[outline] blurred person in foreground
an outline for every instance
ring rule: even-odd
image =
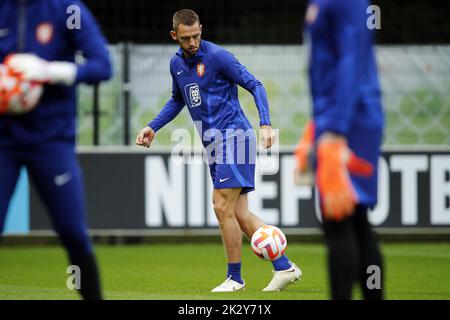
[[[9,72],[24,81],[43,84],[43,94],[34,108],[21,115],[13,114],[13,95],[7,89],[7,81],[1,82],[5,87],[0,89],[0,96],[2,108],[0,116],[0,234],[4,227],[6,213],[22,167],[26,169],[50,215],[53,226],[68,254],[70,264],[79,266],[81,274],[79,292],[84,299],[98,300],[102,298],[98,268],[91,241],[87,231],[85,200],[83,181],[75,150],[76,140],[76,85],[80,83],[94,84],[111,77],[111,66],[106,41],[92,15],[82,2],[67,0],[2,0],[0,4],[0,61]],[[75,64],[75,55],[78,51],[82,53],[85,61],[81,64]]]
[[[374,52],[374,31],[369,29],[366,22],[368,17],[366,13],[369,4],[367,0],[310,0],[305,19],[307,36],[310,43],[309,72],[309,82],[313,106],[312,119],[307,125],[295,151],[296,159],[295,179],[299,185],[315,182],[319,192],[321,213],[328,252],[328,269],[332,299],[351,299],[353,283],[358,280],[364,299],[383,299],[383,284],[375,288],[367,283],[373,266],[380,271],[380,280],[384,277],[381,254],[376,237],[368,220],[368,211],[377,204],[377,166],[381,146],[384,123],[380,89]],[[315,176],[310,175],[314,171]]]
[[[244,289],[245,283],[241,275],[241,261],[242,231],[250,239],[256,230],[265,224],[261,219],[249,211],[247,194],[255,189],[254,177],[256,154],[256,136],[239,103],[237,84],[252,94],[260,116],[261,141],[264,148],[270,148],[276,141],[271,127],[267,94],[262,84],[228,51],[208,41],[201,39],[202,27],[196,13],[191,10],[184,9],[174,13],[171,37],[179,44],[180,48],[170,61],[170,70],[173,81],[171,98],[156,117],[137,135],[136,144],[149,148],[157,131],[177,116],[186,104],[199,133],[208,156],[208,162],[214,187],[213,194],[214,210],[218,220],[228,263],[227,268],[226,280],[215,288],[211,292],[231,292]],[[279,291],[300,278],[302,274],[301,270],[284,255],[272,262],[274,269],[273,278],[263,291]]]

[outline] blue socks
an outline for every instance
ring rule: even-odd
[[[231,276],[231,279],[241,284],[245,283],[244,282],[241,277],[241,262],[237,263],[228,263],[227,278]]]
[[[237,263],[228,263],[227,266],[227,278],[231,276],[231,279],[241,284],[245,283],[244,282],[241,276],[241,262]],[[291,263],[288,258],[284,255],[283,256],[276,260],[272,261],[273,266],[275,271],[287,270],[287,269],[291,268]]]
[[[276,260],[272,261],[273,266],[275,271],[287,270],[288,269],[291,267],[291,264],[288,258],[284,255],[283,256]]]

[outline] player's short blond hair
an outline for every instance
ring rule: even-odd
[[[184,9],[177,11],[173,16],[173,30],[177,32],[178,25],[181,24],[188,26],[192,26],[196,23],[200,23],[198,15],[192,10],[188,9]]]

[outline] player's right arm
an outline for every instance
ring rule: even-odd
[[[152,127],[146,126],[139,132],[136,138],[136,143],[137,145],[149,148],[154,138],[155,134],[154,130],[151,128]]]
[[[152,142],[157,131],[163,127],[168,123],[174,119],[181,111],[185,105],[183,98],[176,82],[173,76],[172,69],[171,72],[173,81],[172,88],[172,96],[169,100],[164,106],[158,115],[143,128],[138,134],[136,138],[136,144],[145,147],[149,148]]]

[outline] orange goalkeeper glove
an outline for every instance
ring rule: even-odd
[[[316,181],[322,201],[322,212],[324,219],[329,220],[340,221],[353,213],[355,206],[358,202],[358,196],[351,181],[349,173],[356,175],[369,177],[373,174],[373,166],[367,161],[355,155],[348,147],[344,138],[331,138],[323,137],[318,141],[317,154],[317,160]]]
[[[311,119],[306,125],[302,136],[300,139],[298,144],[294,151],[295,161],[296,159],[296,165],[294,173],[294,180],[297,185],[313,185],[314,180],[313,177],[313,167],[310,160],[312,149],[313,151],[314,137],[314,130],[315,128],[314,123]]]

